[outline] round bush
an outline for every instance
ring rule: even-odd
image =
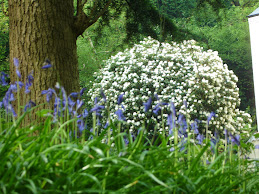
[[[89,94],[93,100],[98,95],[101,88],[102,88],[107,97],[107,105],[110,109],[112,119],[117,116],[113,113],[119,109],[117,103],[117,99],[120,94],[124,93],[124,98],[123,105],[125,109],[124,114],[131,130],[138,129],[144,120],[154,123],[158,122],[159,130],[162,126],[161,120],[165,121],[170,108],[164,104],[163,111],[155,112],[154,109],[158,103],[166,102],[167,103],[174,102],[176,109],[179,114],[187,115],[191,122],[195,119],[201,121],[200,126],[205,125],[208,115],[213,111],[217,115],[211,119],[209,128],[212,130],[216,129],[221,132],[225,129],[235,132],[239,132],[246,125],[250,125],[252,121],[249,114],[239,110],[238,107],[240,105],[239,92],[237,85],[238,78],[219,57],[217,52],[211,50],[203,51],[201,47],[197,46],[195,40],[185,41],[180,44],[174,42],[168,43],[161,43],[149,37],[132,48],[119,53],[106,61],[106,65],[100,72],[96,74],[96,83],[93,84],[93,88],[89,90]],[[144,109],[143,103],[147,101],[152,96],[152,108],[146,113]],[[205,127],[199,127],[200,133],[204,132]],[[187,103],[187,110],[184,104],[185,100]]]

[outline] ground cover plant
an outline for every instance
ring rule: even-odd
[[[158,118],[155,123],[163,122],[161,131],[157,124],[152,132],[150,131],[149,118],[145,118],[146,122],[142,122],[135,133],[126,124],[127,118],[124,114],[126,103],[126,94],[121,93],[116,96],[116,109],[112,109],[109,104],[106,90],[99,90],[101,98],[96,98],[91,109],[87,109],[83,106],[84,102],[82,96],[85,91],[84,87],[79,93],[67,94],[62,86],[56,83],[56,88],[52,88],[42,91],[42,95],[46,95],[46,103],[49,104],[50,109],[41,109],[42,105],[36,105],[31,101],[24,106],[19,105],[19,96],[21,91],[29,92],[33,82],[33,75],[28,76],[26,83],[19,82],[19,77],[22,76],[18,70],[19,63],[18,59],[14,59],[17,67],[17,82],[11,85],[1,103],[0,142],[0,156],[1,160],[0,173],[0,189],[2,193],[110,193],[156,193],[161,192],[170,193],[254,193],[259,190],[258,183],[258,161],[251,161],[246,158],[247,151],[252,147],[247,141],[247,136],[242,134],[234,133],[230,130],[223,130],[223,137],[219,137],[219,132],[209,133],[212,121],[216,115],[213,111],[208,113],[205,126],[199,126],[197,122],[190,122],[190,117],[176,109],[176,102],[165,103],[161,100],[158,106],[152,106],[156,103],[148,99],[140,105],[145,113],[156,111],[158,107],[168,107],[168,113],[161,122]],[[40,119],[32,123],[23,123],[27,115],[36,114]],[[18,100],[18,109],[14,109],[11,103]],[[6,85],[4,73],[0,82]],[[185,103],[186,113],[190,106],[189,102]],[[41,68],[51,68],[50,62]],[[92,118],[92,123],[86,123],[88,117]],[[106,125],[100,125],[103,120]],[[112,118],[112,113],[117,116]]]

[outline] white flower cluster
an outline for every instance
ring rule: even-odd
[[[197,46],[195,41],[191,40],[178,44],[174,42],[168,43],[161,43],[149,37],[132,48],[119,53],[106,61],[106,66],[96,76],[96,82],[90,90],[88,94],[94,99],[99,93],[101,87],[107,97],[107,102],[111,112],[115,112],[118,108],[116,105],[117,99],[120,94],[124,93],[124,100],[123,104],[125,108],[124,115],[132,129],[139,127],[148,114],[154,122],[159,121],[162,115],[149,114],[145,113],[143,103],[147,101],[151,96],[153,100],[152,107],[153,109],[158,102],[153,94],[157,94],[160,102],[174,102],[176,107],[177,112],[185,115],[188,114],[191,120],[197,119],[205,123],[210,112],[215,112],[217,117],[213,118],[210,122],[210,128],[223,132],[224,127],[232,132],[241,130],[244,126],[251,123],[250,115],[237,109],[240,103],[239,94],[239,90],[236,84],[238,80],[237,76],[223,63],[217,52],[211,50],[203,51],[201,47]],[[186,109],[183,103],[185,100],[189,107]],[[169,106],[163,108],[169,110]],[[168,113],[164,109],[163,114]],[[150,114],[153,111],[149,110]]]

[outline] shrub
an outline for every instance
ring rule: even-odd
[[[107,96],[107,103],[111,110],[111,118],[115,117],[114,112],[119,108],[116,104],[118,95],[124,92],[124,113],[131,130],[136,130],[147,116],[151,118],[148,123],[152,123],[163,120],[171,108],[164,103],[174,102],[177,112],[187,116],[192,121],[198,118],[200,127],[206,124],[208,115],[213,111],[217,114],[210,123],[210,129],[223,132],[224,128],[233,132],[238,132],[248,124],[248,128],[252,122],[249,114],[239,110],[238,107],[240,105],[239,92],[237,85],[238,78],[222,61],[217,52],[211,50],[203,51],[201,47],[197,46],[195,40],[185,41],[179,44],[174,42],[168,43],[161,43],[149,37],[132,48],[119,53],[105,62],[106,66],[100,72],[96,74],[96,83],[93,84],[93,88],[89,90],[89,94],[93,100],[98,94],[101,87]],[[151,96],[153,102],[152,109],[146,112],[143,107],[143,103],[148,101]],[[164,105],[161,110],[156,108],[162,104]],[[204,132],[205,128],[199,127],[200,132]],[[159,122],[158,126],[160,130],[163,123]],[[188,108],[183,104],[187,102]]]

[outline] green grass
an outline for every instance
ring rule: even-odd
[[[252,166],[252,161],[247,160],[230,150],[220,153],[212,154],[209,144],[202,146],[191,143],[183,151],[171,152],[167,144],[168,138],[158,134],[157,140],[152,145],[147,138],[145,127],[142,127],[135,141],[131,141],[127,132],[118,134],[118,123],[111,123],[98,137],[91,134],[87,139],[85,135],[76,139],[69,136],[69,130],[73,120],[53,125],[49,116],[44,122],[27,128],[18,127],[27,112],[13,123],[1,125],[0,144],[0,193],[11,193],[255,193],[259,190],[258,165]],[[123,140],[123,136],[128,136],[129,140],[128,146]],[[209,164],[203,161],[206,154]],[[102,143],[104,138],[107,143]],[[109,133],[111,128],[113,132]]]

